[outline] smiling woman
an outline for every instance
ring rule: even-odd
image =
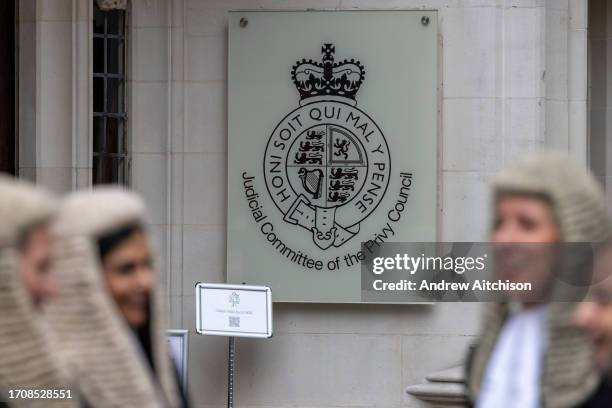
[[[152,263],[153,253],[150,246],[150,235],[146,227],[147,219],[145,205],[138,196],[125,190],[108,188],[71,194],[63,203],[54,230],[55,254],[62,254],[53,260],[53,274],[57,276],[60,294],[49,311],[53,329],[57,331],[62,357],[69,361],[76,386],[91,408],[107,406],[134,406],[182,408],[187,405],[179,391],[176,372],[171,362],[165,335],[165,308],[160,287],[156,281]]]
[[[140,330],[147,324],[149,317],[149,296],[154,284],[153,262],[150,247],[142,226],[138,223],[120,229],[99,239],[98,245],[105,281],[126,322],[135,330]],[[150,345],[147,341],[142,345]],[[151,353],[147,352],[147,358]]]

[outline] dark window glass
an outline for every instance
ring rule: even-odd
[[[123,153],[122,149],[120,149],[120,133],[119,135],[120,127],[120,120],[116,118],[112,118],[108,117],[107,120],[107,142],[106,151],[110,154]]]
[[[18,3],[16,0],[1,0],[0,3],[0,172],[5,172],[15,175],[17,171],[18,164],[16,148],[19,144],[16,136],[15,101],[16,92],[15,83],[16,66],[15,55],[15,8]]]
[[[104,124],[105,118],[100,116],[93,118],[93,148],[95,152],[99,152],[104,150],[105,129]]]
[[[104,34],[104,22],[105,18],[104,14],[101,10],[96,7],[94,10],[94,20],[93,24],[94,28],[94,33],[97,34]]]
[[[118,34],[122,34],[122,29],[121,25],[123,12],[116,10],[111,10],[106,12],[107,16],[106,15],[107,27],[107,34],[115,35]]]
[[[104,82],[105,82],[103,77],[93,77],[93,111],[102,113],[104,110]]]
[[[120,113],[120,102],[121,96],[122,86],[120,86],[120,80],[116,78],[109,78],[106,80],[107,84],[107,105],[106,110],[110,113]]]
[[[127,149],[126,121],[127,115],[125,108],[125,12],[120,10],[101,11],[94,2],[94,8],[93,75],[93,106],[94,110],[93,127],[93,184],[112,183],[127,184],[129,180],[129,153]]]
[[[107,41],[107,57],[108,55],[107,63],[106,72],[116,74],[120,73],[120,69],[122,61],[122,55],[121,44],[123,40],[109,38]]]
[[[93,43],[93,73],[104,73],[105,69],[104,68],[104,38],[94,38]]]

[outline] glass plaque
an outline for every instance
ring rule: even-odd
[[[382,242],[435,241],[437,215],[438,29],[436,11],[336,11],[262,12],[231,12],[229,22],[228,92],[228,215],[227,272],[228,282],[270,286],[277,302],[360,302],[360,263],[364,256],[361,247],[373,251]]]

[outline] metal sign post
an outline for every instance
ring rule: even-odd
[[[227,408],[234,408],[233,394],[234,388],[234,373],[235,351],[235,337],[231,336],[229,339],[229,345],[228,368],[228,393]]]
[[[273,332],[272,325],[272,308],[271,291],[269,287],[259,286],[197,283],[196,288],[196,333],[203,335],[229,336],[228,363],[228,391],[227,408],[234,408],[234,386],[236,337],[270,338]]]

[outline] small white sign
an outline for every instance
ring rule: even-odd
[[[244,337],[267,338],[272,337],[272,306],[271,291],[269,287],[258,286],[198,283],[196,287],[196,330],[198,334],[210,335]]]

